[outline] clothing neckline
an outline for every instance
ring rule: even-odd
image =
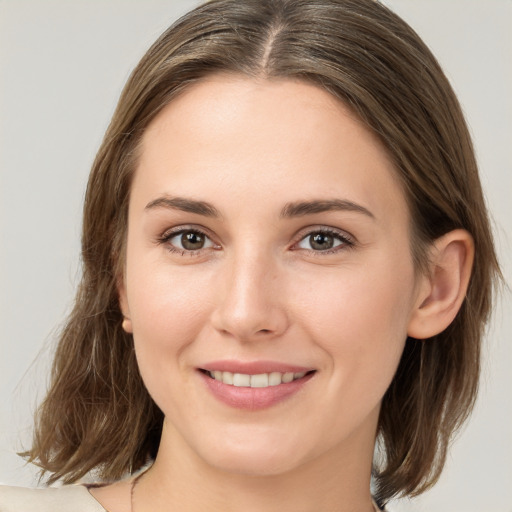
[[[100,506],[104,512],[111,512],[103,506],[93,495],[90,491],[91,488],[103,486],[107,484],[81,484],[82,488],[83,486],[87,492],[89,496],[95,503],[96,504]],[[386,512],[385,509],[380,509],[374,499],[372,499],[372,504],[374,508],[375,512]]]

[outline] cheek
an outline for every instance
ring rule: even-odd
[[[316,281],[314,288],[310,287],[308,291],[308,301],[302,304],[300,316],[309,319],[306,327],[309,331],[309,335],[327,356],[326,360],[333,377],[332,384],[334,389],[352,390],[346,397],[362,397],[363,393],[373,394],[373,400],[377,402],[390,384],[399,362],[407,336],[407,329],[413,297],[414,275],[411,265],[404,264],[405,271],[393,271],[393,266],[377,265],[363,269],[350,269],[335,278]],[[300,296],[298,289],[294,296]]]
[[[198,266],[178,266],[170,264],[168,256],[164,251],[137,251],[135,247],[132,253],[133,257],[127,263],[127,290],[128,302],[134,331],[141,333],[152,333],[157,339],[161,336],[167,339],[167,343],[181,339],[180,334],[187,338],[187,334],[200,324],[200,320],[211,302],[210,296],[215,288],[212,282],[212,274],[209,269]],[[146,341],[153,342],[153,337]]]
[[[134,343],[140,372],[148,390],[159,406],[170,398],[166,395],[180,375],[188,375],[182,371],[181,365],[185,358],[181,357],[198,336],[202,326],[209,314],[208,306],[211,302],[204,292],[204,279],[190,279],[190,272],[187,276],[177,271],[170,272],[169,269],[148,271],[146,265],[139,265],[132,270],[128,268],[127,290],[133,329]],[[144,272],[139,271],[146,268]]]

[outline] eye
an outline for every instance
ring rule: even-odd
[[[200,250],[214,247],[215,245],[209,237],[204,233],[195,229],[181,229],[177,231],[168,232],[161,237],[160,242],[166,244],[169,250],[182,253],[199,251]]]
[[[347,236],[340,233],[328,230],[317,230],[310,233],[299,241],[296,245],[297,248],[318,252],[328,252],[344,247],[349,247],[353,246],[353,243]]]

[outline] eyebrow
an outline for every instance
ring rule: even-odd
[[[294,202],[286,204],[281,211],[280,218],[287,218],[297,217],[332,211],[349,211],[363,214],[373,219],[376,217],[366,208],[358,204],[348,200],[338,199],[330,199],[328,200],[315,200]],[[202,201],[180,197],[174,197],[162,196],[148,203],[145,208],[147,210],[158,208],[165,208],[177,210],[209,217],[219,218],[221,216],[218,210],[210,203]]]
[[[330,199],[328,200],[317,200],[294,202],[286,204],[281,212],[281,217],[287,218],[304,216],[312,214],[321,213],[331,211],[346,211],[360,213],[375,220],[375,216],[368,209],[363,206],[348,200],[340,199]]]
[[[177,210],[209,217],[220,217],[220,213],[214,206],[209,203],[202,201],[179,197],[174,197],[162,196],[150,202],[146,205],[145,210],[151,210],[157,208],[165,208]]]

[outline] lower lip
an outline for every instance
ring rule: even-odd
[[[203,372],[199,372],[208,388],[218,400],[234,408],[256,411],[271,407],[289,398],[299,392],[304,386],[313,376],[314,372],[291,382],[263,388],[239,387],[231,385],[225,384],[212,378]]]

